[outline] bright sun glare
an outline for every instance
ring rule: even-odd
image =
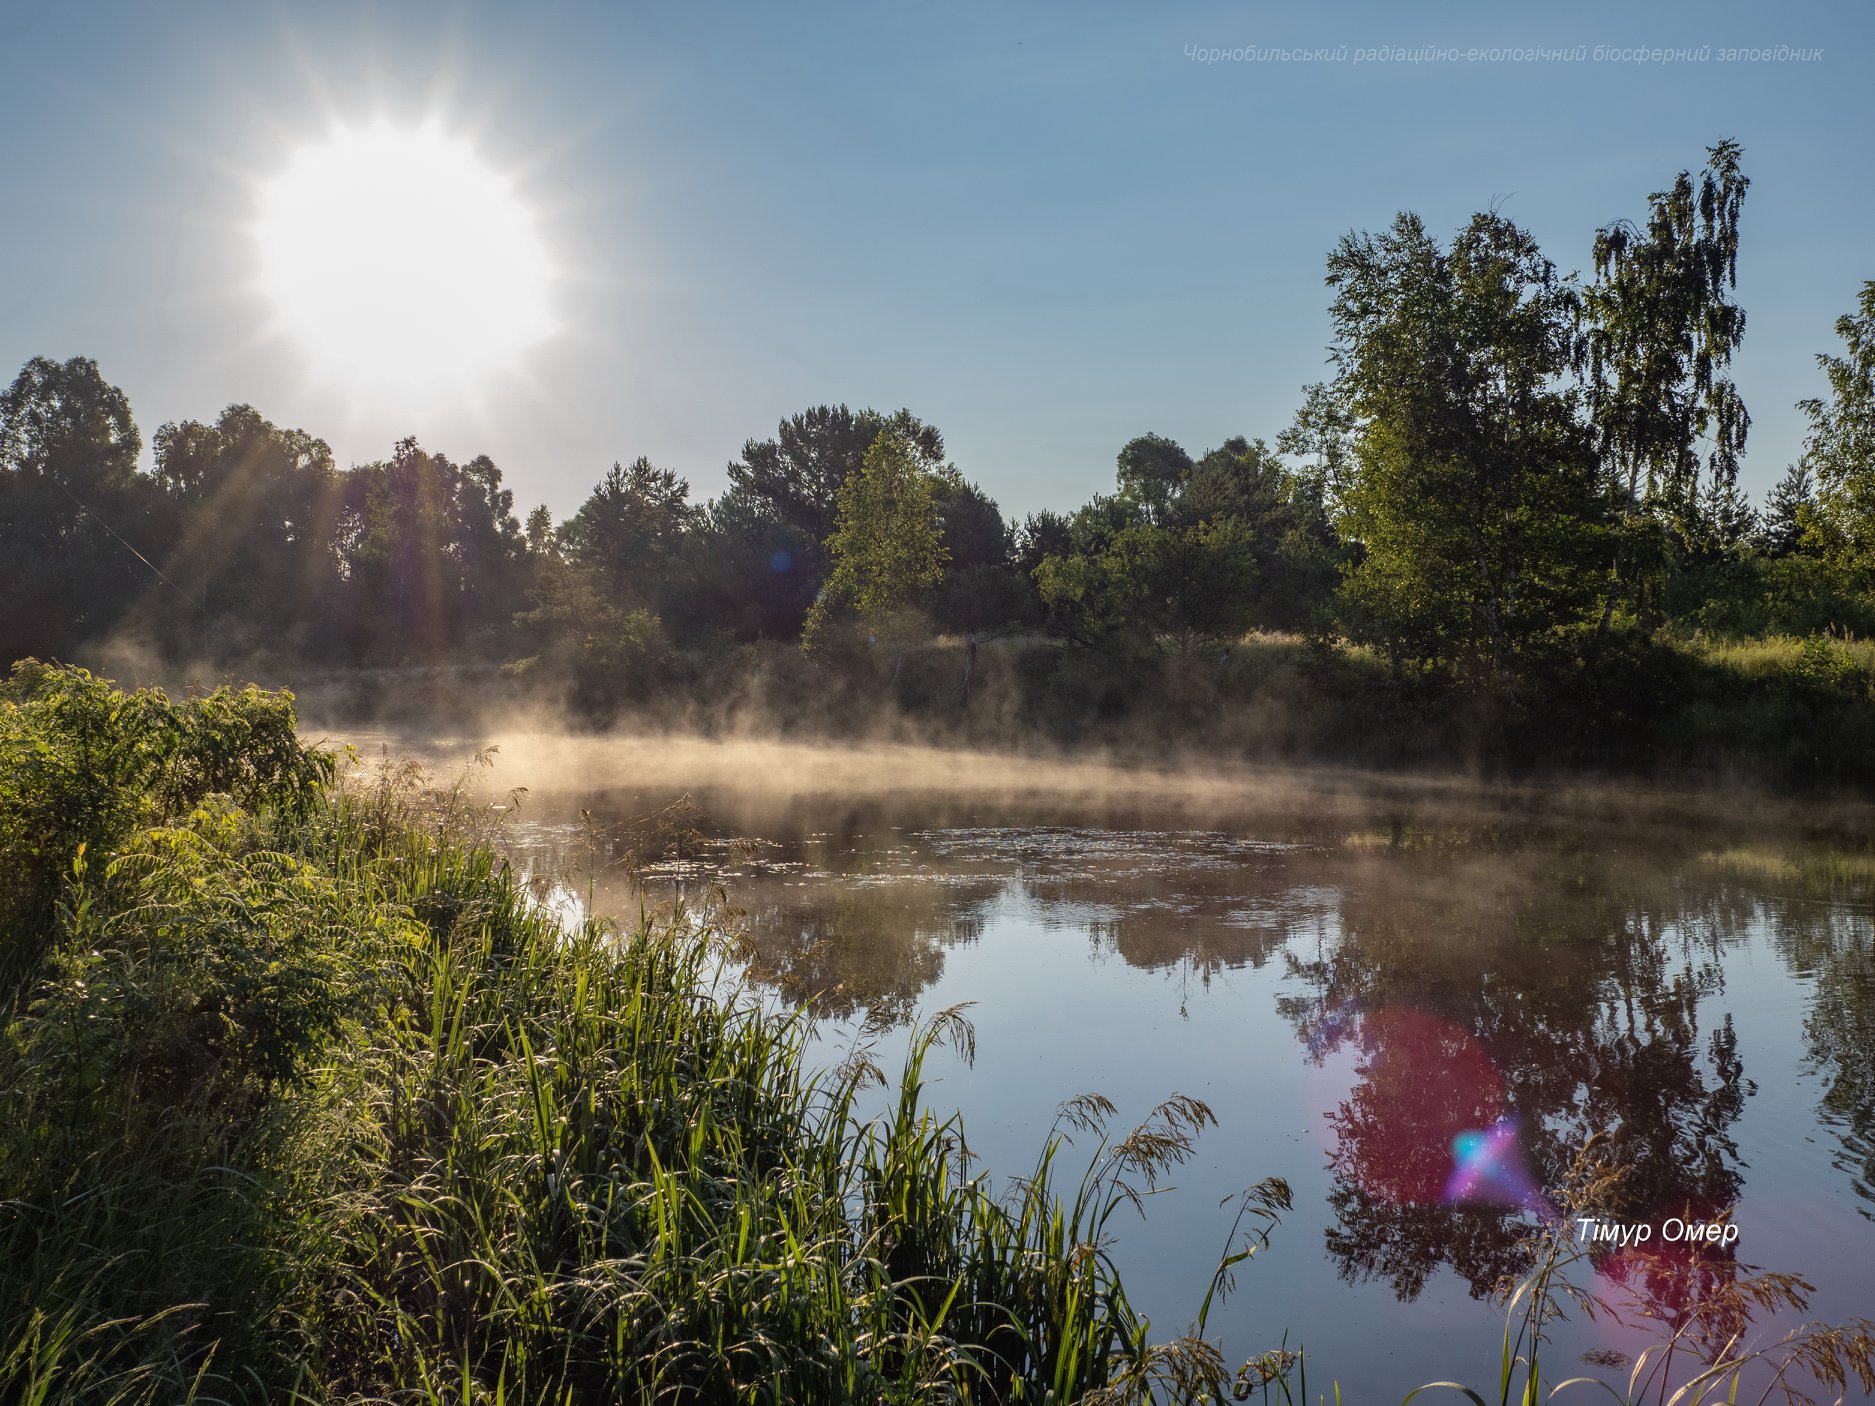
[[[460,391],[517,362],[520,352],[552,331],[548,292],[551,267],[531,216],[507,180],[485,165],[469,146],[432,126],[404,129],[382,124],[337,130],[328,140],[296,151],[283,173],[261,186],[257,224],[261,288],[275,303],[282,328],[302,344],[325,372],[362,390]]]

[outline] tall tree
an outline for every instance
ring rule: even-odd
[[[500,470],[484,456],[462,465],[423,450],[414,439],[404,439],[389,460],[356,467],[347,476],[346,508],[340,531],[341,550],[354,588],[355,628],[365,653],[383,663],[432,662],[454,648],[489,653],[500,650],[514,613],[521,608],[527,561],[525,543],[513,512],[512,492],[502,487]]]
[[[1802,465],[1815,479],[1817,499],[1815,513],[1820,536],[1830,559],[1849,569],[1866,589],[1875,584],[1875,279],[1862,286],[1856,312],[1842,316],[1835,327],[1845,346],[1844,355],[1819,354],[1817,360],[1830,386],[1827,398],[1811,398],[1799,403],[1810,423]]]
[[[686,534],[695,527],[700,513],[688,500],[689,486],[674,470],[656,468],[642,455],[625,468],[616,463],[561,530],[570,559],[576,566],[598,572],[613,595],[661,611],[667,599],[682,588],[678,578]]]
[[[997,505],[980,487],[954,472],[945,472],[936,479],[941,540],[947,553],[942,578],[935,594],[934,613],[940,628],[964,634],[968,653],[983,634],[1018,622],[1027,600],[1027,583],[1011,564],[1012,536]]]
[[[712,604],[711,613],[731,635],[796,636],[830,571],[826,545],[835,528],[840,488],[860,467],[879,434],[887,429],[900,436],[922,467],[935,473],[944,463],[944,442],[938,431],[903,409],[891,414],[824,404],[783,420],[772,438],[746,442],[741,460],[728,466],[729,489],[711,505],[706,526],[708,578],[699,585]]]
[[[1193,466],[1190,455],[1175,442],[1155,433],[1147,433],[1128,442],[1119,452],[1116,463],[1116,475],[1120,496],[1135,508],[1148,523],[1158,524],[1168,520],[1173,504]]]
[[[847,478],[858,471],[881,433],[891,431],[920,466],[932,471],[943,464],[944,446],[941,434],[903,409],[889,415],[870,409],[855,411],[845,406],[822,405],[783,420],[773,438],[746,442],[741,460],[727,468],[731,488],[760,502],[779,520],[802,531],[814,544],[824,544],[835,529],[840,488]]]
[[[1816,505],[1813,479],[1808,465],[1800,461],[1790,465],[1768,496],[1758,529],[1758,545],[1765,555],[1774,558],[1794,557],[1806,549],[1805,540]]]
[[[1496,213],[1484,213],[1442,248],[1414,214],[1401,214],[1386,233],[1345,236],[1329,261],[1337,388],[1357,426],[1350,481],[1339,502],[1339,528],[1361,551],[1345,588],[1357,629],[1385,643],[1397,658],[1442,665],[1515,700],[1524,657],[1581,617],[1589,602],[1601,512],[1591,453],[1572,391],[1559,384],[1570,363],[1576,296],[1525,231]]]
[[[672,470],[657,469],[642,455],[625,467],[616,461],[585,502],[549,543],[546,523],[530,517],[528,535],[534,577],[530,593],[531,607],[516,620],[533,653],[510,666],[515,673],[538,671],[565,684],[568,704],[585,714],[602,716],[645,694],[660,675],[669,652],[665,612],[684,609],[695,593],[687,556],[700,513],[688,500],[688,483]]]
[[[8,603],[0,627],[0,650],[6,658],[60,653],[109,629],[132,596],[147,588],[166,589],[148,557],[155,549],[143,522],[150,500],[135,470],[142,442],[123,391],[104,380],[94,360],[77,356],[62,363],[35,356],[0,397],[0,598]]]
[[[1623,219],[1599,230],[1594,245],[1595,278],[1583,297],[1579,351],[1587,373],[1588,407],[1600,456],[1621,504],[1621,530],[1601,619],[1603,629],[1650,563],[1658,571],[1661,553],[1693,538],[1703,490],[1734,485],[1749,426],[1747,410],[1726,372],[1745,331],[1745,313],[1729,296],[1736,285],[1740,211],[1750,182],[1740,171],[1741,147],[1728,139],[1708,149],[1708,162],[1698,181],[1682,170],[1669,189],[1651,194],[1645,229]]]
[[[926,465],[920,443],[907,433],[889,428],[880,431],[855,474],[849,475],[840,486],[835,527],[826,543],[832,566],[825,588],[809,614],[804,643],[811,647],[837,610],[852,609],[867,625],[903,634],[902,617],[927,605],[950,555],[944,543],[939,506],[939,475]]]
[[[247,405],[233,405],[211,425],[190,421],[165,423],[154,435],[155,480],[162,491],[161,515],[170,544],[162,570],[192,595],[197,612],[145,612],[144,624],[166,647],[207,654],[289,643],[301,653],[327,653],[336,645],[329,629],[343,614],[344,581],[335,547],[343,490],[327,444],[301,431],[280,429]]]

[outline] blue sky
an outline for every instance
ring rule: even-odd
[[[1413,209],[1446,234],[1493,201],[1529,228],[1563,270],[1585,268],[1595,226],[1629,215],[1721,136],[1741,140],[1753,185],[1745,207],[1739,295],[1750,325],[1735,375],[1754,418],[1745,483],[1760,492],[1799,450],[1803,423],[1791,404],[1822,386],[1813,361],[1875,267],[1875,9],[1842,4],[1389,4],[768,6],[590,3],[77,4],[11,0],[0,6],[0,189],[0,370],[36,355],[91,355],[130,396],[143,432],[240,401],[329,439],[342,463],[382,457],[405,434],[458,458],[491,453],[525,505],[570,511],[613,460],[646,454],[711,496],[745,439],[816,402],[906,406],[944,430],[952,458],[1013,513],[1074,505],[1110,485],[1115,451],[1149,429],[1201,450],[1234,433],[1274,438],[1325,366],[1324,257],[1339,235]],[[382,117],[408,122],[435,115],[516,180],[563,271],[554,293],[561,334],[531,351],[519,373],[419,405],[381,402],[315,376],[292,341],[268,333],[249,229],[257,184],[334,124]],[[1355,63],[1359,51],[1387,45],[1711,48],[1704,61]],[[1194,61],[1187,49],[1346,45],[1344,62]],[[1723,62],[1726,48],[1822,49],[1808,62]]]

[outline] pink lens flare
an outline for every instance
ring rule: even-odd
[[[1404,1006],[1354,1013],[1339,1007],[1324,1014],[1325,1046],[1352,1037],[1361,1050],[1353,1087],[1327,1119],[1336,1139],[1331,1157],[1338,1172],[1372,1198],[1385,1203],[1509,1208],[1553,1219],[1556,1214],[1528,1169],[1519,1122],[1512,1112],[1504,1079],[1483,1042],[1452,1021]]]
[[[1452,1142],[1453,1168],[1442,1198],[1447,1204],[1504,1206],[1533,1211],[1550,1217],[1555,1214],[1530,1174],[1522,1154],[1517,1119],[1505,1115],[1485,1130],[1469,1130],[1459,1133]]]

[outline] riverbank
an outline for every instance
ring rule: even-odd
[[[459,734],[509,732],[650,733],[836,745],[899,744],[1162,767],[1188,760],[1448,775],[1488,781],[1634,781],[1695,788],[1746,786],[1769,792],[1855,797],[1875,794],[1875,642],[1824,636],[1745,639],[1613,637],[1590,658],[1524,680],[1516,700],[1478,697],[1434,676],[1406,674],[1364,647],[1291,635],[1254,634],[1223,657],[1176,654],[1115,658],[1032,635],[971,641],[946,636],[895,651],[853,641],[810,658],[791,645],[763,644],[671,656],[605,709],[571,707],[565,681],[468,663],[389,669],[321,669],[265,658],[243,661],[234,674],[293,689],[310,724],[338,735],[373,727]],[[178,689],[229,676],[220,664],[171,665],[105,648],[99,661],[124,677]]]

